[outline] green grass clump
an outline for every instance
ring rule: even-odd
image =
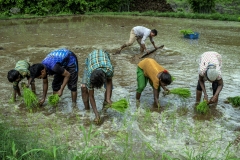
[[[204,114],[206,114],[208,112],[209,108],[208,103],[207,105],[207,101],[203,100],[205,101],[200,102],[197,106],[196,108],[197,112]]]
[[[37,106],[38,105],[38,101],[37,97],[29,88],[25,87],[23,87],[23,99],[25,104],[27,108],[27,109],[31,109]]]
[[[48,97],[48,103],[49,105],[56,106],[58,103],[60,98],[59,98],[58,94],[54,94]]]
[[[111,108],[119,112],[124,113],[126,109],[127,109],[129,105],[127,100],[124,98],[122,99],[121,99],[118,101],[114,102],[111,104]]]
[[[227,99],[232,105],[236,107],[239,106],[240,106],[240,96],[237,96],[233,97],[228,97]]]
[[[191,95],[191,93],[189,89],[185,88],[176,88],[171,90],[170,89],[170,93],[179,95],[181,97],[185,98],[189,98]]]
[[[190,29],[186,29],[188,30],[180,30],[180,34],[181,33],[184,35],[190,34],[194,34],[194,32]]]

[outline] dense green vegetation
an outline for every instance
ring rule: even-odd
[[[89,14],[120,15],[148,16],[183,18],[202,19],[222,20],[233,21],[240,21],[240,0],[166,0],[173,8],[174,12],[165,12],[153,11],[150,9],[146,12],[131,12],[131,6],[137,5],[134,0],[94,0],[68,0],[64,1],[52,0],[35,1],[19,0],[0,0],[0,18],[25,18],[43,16],[61,15],[84,14]]]
[[[52,141],[48,142],[41,142],[41,136],[43,133],[38,130],[27,130],[18,126],[15,127],[6,123],[0,123],[0,159],[3,160],[63,160],[70,159],[75,160],[102,159],[100,153],[98,150],[103,148],[103,146],[88,146],[89,141],[99,133],[95,133],[92,136],[92,125],[88,131],[81,125],[81,129],[84,134],[84,141],[86,145],[80,149],[81,153],[76,153],[69,151],[69,146],[62,144],[60,140],[56,136],[56,139],[52,139]],[[43,134],[48,134],[47,132]]]
[[[78,0],[63,0],[65,1],[51,0],[34,1],[24,0],[0,0],[0,13],[6,15],[10,15],[19,13],[20,14],[28,14],[43,15],[56,14],[63,13],[74,14],[78,14],[91,11],[105,12],[108,11],[121,11],[121,7],[127,5],[129,5],[131,0]]]

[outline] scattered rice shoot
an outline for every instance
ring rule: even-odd
[[[118,101],[112,103],[110,108],[111,108],[119,112],[124,113],[128,107],[129,106],[128,101],[124,98],[122,99],[121,99]]]
[[[191,95],[191,93],[189,89],[185,88],[176,88],[171,90],[170,89],[170,93],[179,95],[181,97],[185,98],[189,98]]]
[[[54,94],[48,97],[48,104],[52,106],[56,106],[58,103],[60,98],[59,98],[58,94]]]
[[[171,76],[171,78],[172,82],[176,80],[177,79],[173,76]]]
[[[198,112],[204,114],[206,114],[208,112],[209,108],[209,107],[206,100],[205,100],[201,102],[197,105],[196,109],[197,111]]]
[[[229,102],[235,107],[240,106],[240,96],[237,96],[233,97],[229,97],[227,98],[228,102]]]

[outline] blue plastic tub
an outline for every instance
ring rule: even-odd
[[[198,39],[199,37],[199,33],[197,32],[192,33],[194,34],[188,34],[184,35],[184,38],[193,39]]]

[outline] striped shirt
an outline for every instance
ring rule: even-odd
[[[137,26],[133,28],[135,35],[142,38],[141,40],[141,44],[145,44],[145,41],[147,37],[149,37],[151,42],[153,42],[152,36],[151,38],[150,36],[151,30],[145,27],[141,26]]]
[[[30,77],[30,73],[29,69],[30,65],[26,60],[21,60],[17,62],[15,67],[14,70],[17,70],[21,76],[20,75],[20,80],[18,81],[14,81],[13,83],[13,87],[14,89],[18,89],[18,85],[20,81],[26,77],[28,78]]]
[[[88,89],[92,89],[92,85],[90,83],[90,79],[92,72],[96,69],[100,69],[105,73],[107,78],[109,78],[113,77],[114,69],[111,63],[109,54],[105,51],[101,50],[93,50],[88,56],[85,61],[85,71],[87,75],[87,79],[86,81]]]
[[[209,64],[213,64],[216,66],[216,70],[220,73],[219,74],[217,78],[217,80],[220,80],[222,77],[221,72],[222,62],[222,58],[220,54],[216,52],[212,51],[210,51],[203,53],[201,56],[199,66],[199,67],[198,71],[199,75],[205,77],[205,73],[207,69]]]

